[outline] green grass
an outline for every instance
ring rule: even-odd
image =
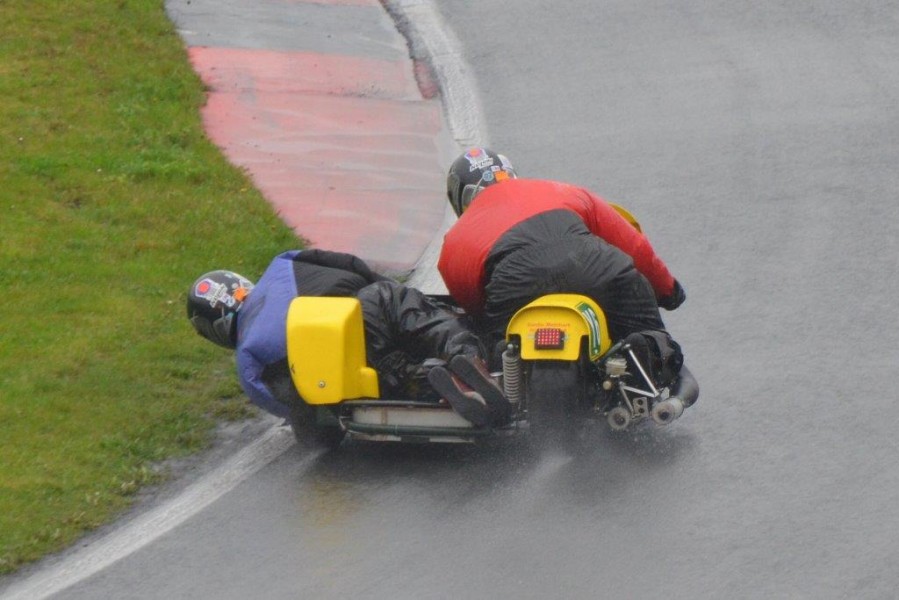
[[[154,467],[163,459],[195,451],[208,444],[215,419],[241,412],[244,401],[235,377],[232,354],[198,338],[185,318],[185,291],[201,272],[229,267],[255,279],[277,252],[300,244],[242,173],[231,166],[203,134],[200,113],[205,90],[188,63],[185,47],[165,14],[162,0],[0,0],[0,345],[0,575],[66,545],[127,507],[140,487],[163,477]]]

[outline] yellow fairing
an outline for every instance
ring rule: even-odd
[[[594,301],[587,297],[575,294],[550,294],[537,299],[519,310],[510,321],[506,333],[507,340],[514,336],[519,336],[521,341],[521,357],[526,360],[577,360],[581,347],[581,341],[584,336],[588,337],[587,347],[591,361],[595,360],[611,347],[611,343],[604,313]],[[565,343],[563,349],[535,349],[535,332],[542,328],[561,329],[565,335]]]
[[[378,379],[375,370],[367,366],[361,305],[357,298],[329,297],[298,297],[292,301],[287,314],[287,357],[293,382],[302,398],[309,404],[336,404],[346,399],[379,397]]]

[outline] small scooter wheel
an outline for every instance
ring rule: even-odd
[[[631,417],[628,411],[624,407],[618,406],[609,411],[607,418],[608,425],[612,430],[621,431],[627,429],[631,422]]]

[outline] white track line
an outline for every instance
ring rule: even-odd
[[[477,86],[470,74],[470,69],[461,54],[461,46],[457,38],[445,23],[431,0],[385,0],[389,8],[400,16],[411,30],[405,33],[417,43],[422,45],[437,79],[449,132],[456,147],[450,150],[451,157],[456,158],[462,148],[474,145],[489,146]],[[436,264],[442,245],[444,235],[457,218],[447,202],[443,223],[413,270],[408,284],[427,293],[446,294],[446,288],[436,268]]]
[[[295,443],[292,431],[287,426],[273,426],[254,441],[239,451],[232,457],[193,484],[175,499],[147,512],[93,544],[73,553],[54,566],[12,586],[2,594],[3,600],[41,600],[59,592],[95,574],[124,557],[138,550],[186,521],[282,454]],[[303,463],[311,462],[317,454],[304,458]]]
[[[464,147],[475,145],[489,145],[476,83],[470,75],[470,68],[461,56],[459,41],[445,23],[431,0],[386,0],[388,5],[406,19],[414,31],[410,32],[424,47],[439,83],[449,128],[457,143]]]

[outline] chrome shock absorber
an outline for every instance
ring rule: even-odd
[[[521,357],[517,347],[513,344],[509,344],[502,354],[503,384],[503,388],[504,394],[509,401],[516,406],[520,405],[522,398],[522,370]]]

